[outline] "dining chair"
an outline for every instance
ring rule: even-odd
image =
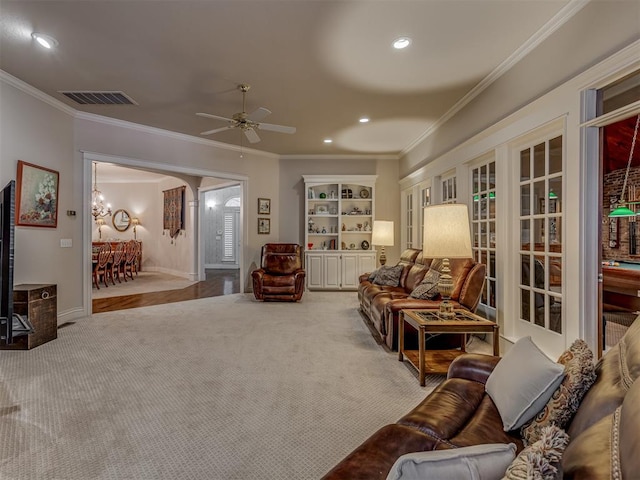
[[[108,270],[109,272],[109,276],[111,280],[113,285],[115,285],[115,278],[117,278],[118,282],[121,283],[120,277],[120,273],[122,266],[123,261],[125,257],[125,242],[120,241],[116,244]]]
[[[130,240],[126,242],[125,251],[125,256],[123,272],[125,282],[127,281],[127,277],[129,277],[133,280],[134,279],[133,274],[134,272],[137,254],[137,242],[134,240]]]
[[[108,287],[107,280],[108,272],[108,268],[111,257],[111,245],[108,243],[104,243],[99,249],[97,258],[97,262],[94,266],[93,273],[93,279],[95,287],[99,289],[100,276],[102,278],[105,287]]]
[[[141,258],[141,246],[140,242],[136,241],[135,244],[136,248],[135,253],[135,259],[133,264],[133,268],[137,277],[138,273],[138,272],[140,268]]]

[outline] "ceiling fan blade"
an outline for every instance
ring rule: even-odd
[[[231,122],[235,121],[232,119],[216,115],[204,113],[196,113],[196,115],[208,118],[221,120]]]
[[[244,131],[245,135],[249,141],[251,143],[255,143],[260,142],[260,138],[253,128],[245,128]]]
[[[296,127],[294,127],[272,124],[265,123],[261,123],[256,126],[261,130],[272,131],[282,133],[292,134],[296,132]]]
[[[247,119],[253,122],[258,122],[265,118],[272,113],[271,111],[266,108],[262,107],[261,107],[256,110],[247,116]]]
[[[208,135],[216,133],[227,130],[233,128],[232,124],[227,126],[223,127],[207,131],[199,133],[202,135]]]

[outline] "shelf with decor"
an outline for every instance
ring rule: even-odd
[[[305,206],[306,218],[305,239],[307,279],[307,287],[311,289],[356,289],[358,284],[357,280],[360,274],[375,269],[376,253],[372,248],[371,239],[374,216],[374,204],[376,175],[345,175],[341,176],[303,175],[305,186]]]

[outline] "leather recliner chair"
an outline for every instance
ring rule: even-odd
[[[270,301],[299,301],[303,294],[304,289],[305,271],[302,267],[302,249],[299,244],[269,243],[262,246],[261,268],[252,271],[253,289],[254,295],[257,300]]]

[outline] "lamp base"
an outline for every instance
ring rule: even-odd
[[[449,301],[448,299],[444,299],[440,304],[438,315],[441,319],[450,320],[455,319],[456,316],[454,310],[454,304]]]
[[[387,258],[386,258],[384,246],[381,246],[381,250],[379,259],[381,266],[384,266],[386,264]]]

